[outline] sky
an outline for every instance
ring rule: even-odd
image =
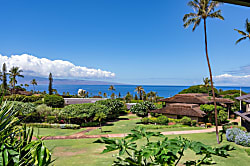
[[[51,72],[57,78],[67,78],[97,80],[140,85],[192,85],[201,83],[203,78],[209,75],[205,57],[203,23],[192,33],[192,27],[184,30],[182,18],[184,14],[192,12],[191,8],[187,6],[188,0],[178,0],[174,1],[166,0],[55,0],[0,0],[0,65],[5,62],[9,68],[14,65],[23,69],[26,75],[46,77]],[[216,85],[233,86],[250,86],[250,42],[246,40],[235,46],[235,41],[241,37],[234,29],[244,30],[245,19],[250,18],[250,8],[227,4],[223,4],[217,9],[221,9],[225,20],[209,19],[207,25],[209,54]]]

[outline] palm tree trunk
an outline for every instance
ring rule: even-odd
[[[204,17],[204,24],[205,40],[205,44],[206,54],[207,62],[209,70],[210,78],[211,82],[211,86],[212,90],[213,98],[215,109],[215,116],[216,132],[216,136],[218,144],[220,144],[218,129],[217,114],[216,102],[215,98],[215,94],[213,85],[212,74],[210,63],[208,55],[207,40],[206,24],[206,20]]]
[[[12,94],[16,93],[15,92],[15,77],[13,77],[13,90]]]

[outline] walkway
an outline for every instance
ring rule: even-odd
[[[110,137],[124,137],[128,135],[127,133],[121,134],[112,134],[94,135],[85,135],[85,133],[94,129],[97,129],[95,128],[87,128],[87,130],[68,136],[51,136],[45,137],[42,139],[47,140],[65,139],[78,139],[93,138]],[[213,128],[211,128],[199,130],[193,130],[181,131],[177,131],[161,132],[164,135],[174,135],[191,134],[204,133],[215,132],[215,127]],[[219,130],[222,130],[222,128],[223,127],[219,126]]]

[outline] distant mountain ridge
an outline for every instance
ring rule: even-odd
[[[56,85],[127,85],[127,84],[112,82],[90,80],[86,80],[68,79],[58,79],[54,78],[53,80],[53,84]],[[32,79],[36,79],[37,83],[40,85],[48,84],[49,82],[48,78],[38,77],[30,76],[26,76],[23,78],[18,78],[18,84],[30,84],[30,83]]]

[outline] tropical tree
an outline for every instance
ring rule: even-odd
[[[30,82],[33,86],[34,91],[35,93],[35,85],[37,85],[37,83],[36,79],[32,79],[32,81]]]
[[[151,102],[156,101],[157,93],[158,92],[154,92],[152,91],[148,93],[147,96]]]
[[[18,67],[14,67],[14,66],[10,69],[9,73],[10,71],[9,75],[11,76],[9,76],[11,81],[10,82],[13,88],[13,92],[12,93],[16,92],[15,91],[15,86],[17,83],[16,77],[17,78],[18,77],[22,77],[23,79],[24,76],[20,74],[24,71],[22,70]]]
[[[107,115],[103,112],[97,112],[95,115],[94,120],[98,120],[100,127],[101,132],[102,132],[102,128],[101,123],[103,119],[107,118]]]
[[[142,100],[142,96],[143,92],[145,92],[142,86],[138,86],[135,88],[135,92],[137,92],[140,98],[140,100]]]
[[[99,93],[98,91],[98,95],[101,96],[102,94],[101,90]]]
[[[7,84],[7,74],[8,76],[7,70],[5,62],[2,67],[2,73],[1,77],[2,83],[2,88],[3,90],[7,90],[8,85]]]
[[[107,98],[107,93],[104,92],[103,95],[104,98]]]
[[[216,105],[214,88],[213,83],[212,72],[211,68],[208,54],[207,41],[207,35],[206,24],[207,18],[217,18],[221,20],[224,20],[224,18],[221,14],[221,10],[219,10],[215,11],[216,7],[221,3],[215,1],[209,0],[193,0],[189,2],[188,1],[188,6],[192,7],[194,11],[193,13],[189,13],[184,15],[183,19],[184,23],[184,27],[186,28],[193,24],[193,28],[192,30],[194,31],[200,23],[202,19],[204,24],[205,42],[205,49],[207,62],[209,70],[211,85],[213,97],[213,99],[215,107],[215,116],[216,128],[216,132],[217,142],[220,143],[219,138],[218,130],[217,113]]]
[[[115,93],[112,93],[110,97],[112,98],[110,99],[114,99],[116,97]]]
[[[50,73],[49,76],[49,88],[48,86],[49,95],[52,95],[53,93],[52,83],[53,81],[52,73]]]
[[[246,19],[245,28],[246,28],[246,32],[236,29],[233,30],[238,31],[238,33],[242,35],[244,37],[241,37],[241,38],[237,40],[235,44],[237,44],[243,40],[247,39],[247,37],[250,41],[250,21],[249,23],[248,19]]]
[[[107,90],[115,91],[116,90],[114,86],[115,85],[110,85],[109,89]]]
[[[207,77],[205,78],[203,78],[204,87],[207,89],[208,93],[209,96],[209,92],[210,82],[211,82],[209,78]]]

